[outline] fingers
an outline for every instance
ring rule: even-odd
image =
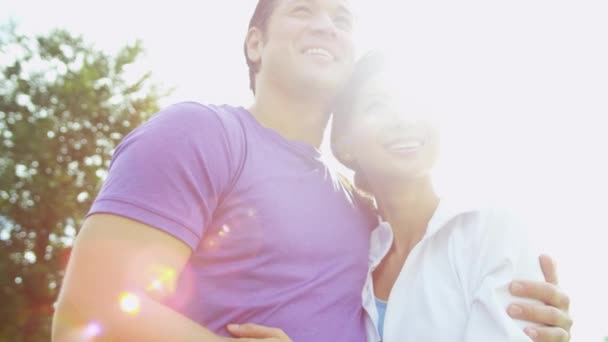
[[[508,314],[513,318],[537,324],[549,326],[548,328],[555,328],[569,332],[573,323],[571,318],[566,312],[551,306],[534,304],[520,303],[515,304],[511,304],[508,308]]]
[[[565,330],[560,328],[552,327],[529,327],[524,330],[527,335],[535,342],[566,342],[570,340],[570,334]]]
[[[251,323],[245,324],[231,324],[227,325],[227,329],[233,336],[241,338],[255,338],[259,339],[268,338],[281,338],[285,339],[286,335],[281,329],[268,327]]]
[[[555,261],[550,256],[546,255],[541,255],[539,258],[540,265],[546,281],[554,285],[558,285],[559,281],[558,282],[557,267]]]
[[[570,297],[560,289],[560,288],[553,284],[544,282],[528,281],[515,281],[511,283],[510,290],[514,296],[538,300],[548,305],[564,311],[568,311],[570,304]]]
[[[533,340],[538,342],[551,341],[561,342],[570,340],[569,332],[573,323],[572,319],[568,313],[570,302],[570,298],[558,286],[558,279],[556,265],[553,259],[547,255],[540,255],[539,260],[546,282],[522,281],[514,281],[509,288],[512,294],[519,297],[537,300],[547,305],[517,303],[509,306],[508,312],[511,317],[546,326],[536,327],[529,327],[524,330]]]

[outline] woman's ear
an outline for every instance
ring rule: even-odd
[[[350,142],[350,137],[344,136],[338,140],[334,142],[333,146],[333,151],[335,156],[339,161],[347,166],[352,165],[355,161],[354,155],[351,150],[352,150],[352,145]]]
[[[246,41],[245,41],[247,57],[252,64],[257,65],[261,65],[261,60],[263,44],[263,32],[255,26],[249,29],[246,37]]]
[[[347,152],[342,152],[340,156],[340,160],[342,160],[346,163],[349,164],[355,161],[353,156],[351,153]]]

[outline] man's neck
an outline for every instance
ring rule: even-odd
[[[304,96],[301,94],[295,94],[268,86],[256,89],[255,101],[249,110],[262,126],[275,130],[288,140],[302,141],[318,148],[320,145],[323,137],[323,133],[329,118],[328,107],[328,101],[325,99],[319,99],[312,96]]]

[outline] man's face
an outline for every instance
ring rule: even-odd
[[[261,65],[258,77],[265,82],[270,82],[279,87],[291,89],[302,94],[311,93],[334,94],[348,77],[352,69],[354,58],[354,48],[352,30],[352,15],[349,2],[345,0],[280,0],[277,4],[269,20],[267,28],[263,33],[254,55]]]

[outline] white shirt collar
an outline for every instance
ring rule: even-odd
[[[443,228],[453,219],[463,214],[479,210],[479,206],[467,201],[458,201],[441,199],[438,206],[429,222],[427,229],[423,238],[423,240],[430,238]],[[386,255],[390,249],[393,243],[393,234],[391,226],[388,222],[384,221],[380,217],[380,224],[372,231],[370,241],[369,266],[372,271],[379,265],[381,261]]]

